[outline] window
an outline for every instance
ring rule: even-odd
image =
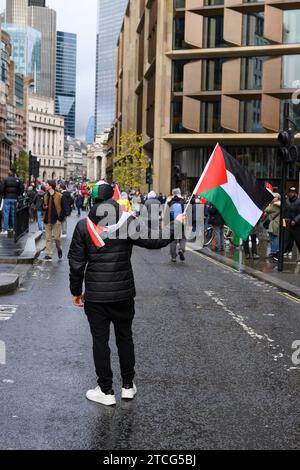
[[[203,47],[206,48],[227,47],[227,43],[223,40],[223,28],[224,20],[223,16],[217,16],[213,17],[204,17],[203,28]]]
[[[300,30],[299,26],[300,22],[300,9],[298,10],[291,10],[283,11],[283,42],[284,44],[293,43],[300,43]]]
[[[261,100],[245,100],[240,102],[240,132],[250,132],[263,133],[267,131],[262,127],[261,122]]]
[[[241,90],[261,90],[262,86],[263,63],[266,59],[266,57],[248,57],[246,58],[242,58],[241,67]]]
[[[243,30],[242,28],[243,33],[242,44],[244,46],[248,46],[265,45],[269,43],[267,39],[265,39],[263,35],[264,29],[264,13],[259,12],[255,13],[243,15]]]
[[[300,88],[300,55],[286,55],[288,56],[283,56],[282,61],[282,88]]]
[[[205,133],[222,132],[220,117],[221,117],[221,101],[215,101],[213,102],[201,102],[201,115],[200,128],[200,132]]]

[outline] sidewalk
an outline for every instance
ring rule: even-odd
[[[296,248],[294,250],[292,259],[284,258],[284,272],[278,272],[278,263],[271,259],[267,258],[270,248],[268,241],[264,239],[261,239],[258,247],[259,260],[248,259],[247,261],[243,248],[235,247],[230,244],[226,244],[225,252],[221,253],[213,251],[211,247],[206,247],[200,250],[194,250],[207,256],[215,259],[222,263],[227,265],[240,272],[243,272],[269,283],[300,298],[300,264],[296,264],[298,254]]]
[[[17,243],[14,242],[14,238],[9,238],[6,236],[0,236],[0,295],[6,294],[14,291],[20,285],[20,279],[32,265],[39,252],[39,248],[37,246],[37,242],[42,238],[42,233],[37,231],[37,223],[32,223],[29,228],[29,232],[22,237]]]

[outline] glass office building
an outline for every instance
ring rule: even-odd
[[[95,120],[94,116],[91,116],[89,120],[88,125],[86,131],[86,135],[85,140],[86,144],[93,144],[94,142],[94,136],[95,124]]]
[[[75,137],[76,105],[76,67],[77,45],[77,38],[76,34],[61,32],[57,31],[56,71],[56,87],[55,112],[65,118],[65,136]]]
[[[15,72],[34,79],[34,89],[36,93],[40,93],[41,83],[40,76],[41,78],[41,33],[33,28],[27,27],[22,27],[5,23],[1,25],[2,29],[8,33],[11,39],[13,46],[13,58],[15,65]]]
[[[105,128],[111,127],[114,118],[115,110],[115,86],[116,46],[128,0],[98,0],[98,16],[97,39],[96,66],[95,120],[95,134],[102,133]]]

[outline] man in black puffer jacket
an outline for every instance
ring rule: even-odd
[[[0,192],[3,197],[4,201],[4,218],[3,229],[2,234],[7,235],[9,226],[10,212],[12,215],[12,223],[14,227],[15,212],[15,208],[16,202],[21,195],[23,194],[24,190],[24,186],[20,179],[15,176],[13,172],[9,171],[9,176],[3,180],[0,186]]]
[[[286,200],[285,213],[285,218],[287,223],[287,227],[285,233],[285,252],[287,252],[295,241],[297,247],[300,253],[300,199],[298,195],[297,191],[295,187],[291,187],[288,192],[288,196]]]
[[[116,404],[112,383],[113,376],[110,361],[109,337],[110,323],[114,325],[123,383],[122,392],[122,399],[132,400],[137,392],[134,382],[135,370],[135,358],[132,334],[132,324],[135,312],[134,299],[136,293],[131,260],[133,245],[150,249],[159,249],[168,245],[174,238],[174,228],[181,227],[185,217],[179,217],[174,226],[165,229],[160,239],[148,239],[148,227],[140,225],[138,221],[130,214],[123,212],[117,202],[112,199],[114,191],[112,187],[106,183],[101,182],[98,191],[97,203],[92,209],[87,219],[79,221],[75,230],[69,252],[70,276],[70,289],[73,296],[73,304],[78,307],[83,307],[88,318],[93,339],[93,347],[94,359],[99,386],[94,390],[89,390],[86,395],[89,400],[106,405],[111,406]],[[85,284],[85,291],[83,295],[83,280]]]

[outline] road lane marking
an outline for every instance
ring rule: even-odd
[[[4,341],[0,341],[0,365],[6,365],[6,345]]]
[[[242,316],[237,314],[227,307],[217,296],[213,291],[205,291],[205,294],[210,298],[241,327],[251,338],[255,339],[259,342],[266,342],[267,346],[272,350],[272,355],[275,362],[278,362],[278,360],[284,358],[285,356],[283,349],[278,345],[276,345],[274,340],[270,338],[266,333],[262,335],[257,333],[254,329],[246,324],[245,320]],[[286,365],[284,369],[289,370]]]
[[[0,305],[0,321],[6,321],[10,320],[15,313],[16,313],[18,306],[14,305]]]
[[[299,298],[292,295],[286,292],[279,292],[279,296],[280,295],[290,300],[295,303],[300,304],[300,300]]]
[[[199,253],[189,248],[186,250],[194,254],[207,261],[211,262],[211,263],[223,268],[224,269],[231,272],[236,273],[234,274],[238,273],[235,269],[228,266],[224,264],[219,261],[213,259],[208,256],[201,253]]]

